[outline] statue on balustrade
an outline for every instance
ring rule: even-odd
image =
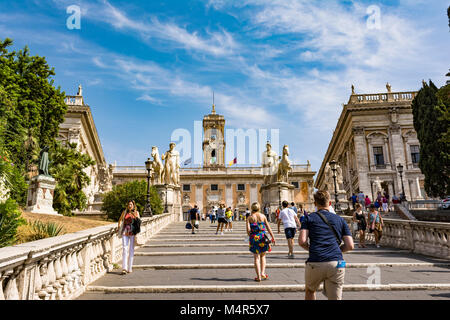
[[[158,148],[155,146],[152,147],[151,156],[153,157],[152,168],[153,173],[152,176],[152,184],[162,184],[163,182],[163,170],[164,170],[162,162],[160,157]]]
[[[288,157],[289,155],[289,149],[287,145],[284,145],[280,162],[278,165],[277,180],[277,182],[284,182],[288,183],[288,172],[292,170],[291,163],[291,162]]]
[[[166,184],[179,185],[179,179],[180,159],[180,155],[178,151],[174,150],[176,144],[172,142],[169,146],[170,149],[164,154],[161,157],[162,160],[165,160],[164,169],[164,183]]]
[[[261,161],[262,165],[262,169],[264,178],[264,184],[269,184],[275,181],[275,174],[277,173],[278,167],[278,156],[276,152],[272,150],[272,147],[269,141],[268,141],[266,145],[266,151],[263,152]]]

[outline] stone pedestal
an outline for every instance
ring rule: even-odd
[[[180,221],[184,220],[183,219],[182,205],[181,194],[181,187],[179,186],[169,184],[167,185],[162,184],[154,185],[161,199],[163,205],[164,211],[162,212],[166,212],[166,206],[168,213],[178,213]]]
[[[53,202],[54,190],[56,186],[56,182],[55,179],[49,176],[39,175],[32,178],[28,191],[27,202],[27,208],[26,210],[32,213],[48,214],[59,215],[53,208]]]
[[[265,185],[261,186],[260,190],[262,202],[261,205],[262,209],[267,203],[270,207],[270,211],[274,213],[281,203],[285,200],[289,202],[289,203],[293,202],[294,198],[294,186],[290,184],[283,182],[276,182]]]
[[[343,190],[339,190],[338,193],[338,203],[341,210],[345,210],[349,208],[349,205],[351,209],[351,206],[347,198],[347,195],[345,191]],[[335,204],[335,195],[334,191],[330,193],[330,196],[333,208],[334,208]]]

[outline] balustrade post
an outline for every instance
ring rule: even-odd
[[[17,275],[14,270],[10,270],[5,273],[8,279],[5,289],[4,295],[5,293],[5,299],[8,300],[20,300],[19,292],[18,291],[16,279]]]
[[[82,279],[83,285],[87,286],[90,282],[91,276],[92,278],[91,271],[91,253],[92,243],[88,242],[84,244],[84,248],[81,250],[82,264],[82,274],[83,272]],[[90,241],[90,236],[89,239]]]
[[[0,301],[6,300],[5,299],[5,297],[3,291],[3,281],[6,277],[4,272],[0,272]]]

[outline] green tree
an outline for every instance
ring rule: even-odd
[[[420,144],[420,157],[419,166],[422,172],[425,176],[425,190],[429,196],[436,197],[443,197],[450,194],[450,169],[449,156],[450,144],[448,140],[448,135],[449,121],[448,114],[450,106],[448,93],[449,85],[445,86],[439,90],[431,80],[428,84],[423,81],[423,86],[419,91],[412,103],[414,125]]]
[[[21,217],[21,213],[19,209],[18,205],[13,199],[8,199],[2,203],[0,201],[0,247],[4,247],[12,245],[16,242],[17,228],[21,225],[27,222]]]
[[[104,196],[103,201],[102,211],[106,212],[108,218],[117,221],[123,211],[126,207],[129,200],[134,200],[138,210],[141,215],[145,207],[147,191],[147,182],[143,180],[137,181],[134,181],[114,186],[113,189]],[[150,189],[150,203],[153,214],[161,214],[163,211],[162,203],[155,187],[151,186]]]
[[[65,95],[59,87],[55,88],[51,77],[55,75],[54,69],[49,67],[44,57],[30,56],[28,46],[18,52],[14,51],[9,52],[8,47],[12,46],[12,40],[7,38],[4,41],[0,40],[0,121],[4,121],[5,125],[4,136],[4,147],[10,156],[12,161],[25,178],[35,162],[41,146],[47,145],[55,148],[56,139],[59,129],[59,124],[63,122],[67,107],[64,101]],[[20,204],[24,205],[26,197],[25,191],[17,187],[12,193],[13,198],[20,199]]]
[[[72,211],[77,209],[82,210],[86,208],[87,202],[87,198],[82,189],[90,183],[90,179],[84,170],[90,166],[94,165],[95,161],[91,159],[89,155],[80,153],[77,149],[77,144],[69,144],[65,146],[58,143],[49,151],[49,157],[51,162],[49,168],[49,173],[56,179],[57,184],[55,189],[53,207],[59,213],[68,216],[72,216]]]

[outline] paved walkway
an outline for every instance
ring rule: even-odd
[[[253,257],[248,250],[244,222],[235,222],[233,232],[224,232],[224,235],[215,235],[215,225],[211,225],[208,221],[201,221],[199,233],[193,235],[184,228],[185,222],[173,223],[156,235],[144,246],[135,251],[133,274],[120,275],[121,269],[116,269],[90,285],[87,291],[77,299],[155,299],[244,300],[262,299],[266,300],[281,299],[304,299],[304,269],[307,253],[296,244],[295,259],[287,259],[287,244],[283,233],[276,234],[277,226],[271,225],[276,235],[277,244],[267,256],[269,280],[258,283],[254,281]],[[450,261],[411,254],[407,251],[388,248],[377,248],[370,246],[364,249],[357,249],[345,255],[347,266],[343,299],[450,299]],[[380,286],[373,286],[369,281],[380,274]],[[320,293],[316,297],[321,300],[326,298]]]

